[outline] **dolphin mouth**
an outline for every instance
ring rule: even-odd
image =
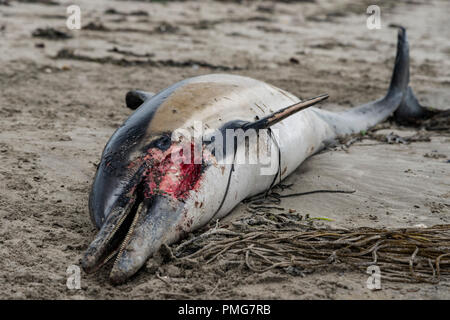
[[[204,164],[173,160],[172,155],[185,156],[183,149],[173,147],[165,152],[160,150],[150,149],[147,154],[129,166],[140,168],[133,172],[133,177],[127,181],[127,187],[116,189],[117,195],[112,206],[103,206],[94,205],[90,208],[96,213],[101,213],[105,218],[98,233],[86,251],[82,261],[82,268],[87,273],[92,273],[98,270],[114,258],[114,262],[109,277],[113,284],[119,284],[124,282],[139,270],[149,257],[155,253],[162,244],[175,241],[183,234],[186,221],[185,204],[190,195],[191,191],[198,189]],[[107,195],[114,194],[114,190],[107,189],[102,183],[93,187],[91,195],[95,204],[102,203],[106,196],[102,191],[107,190]],[[108,207],[103,213],[103,207]]]
[[[135,191],[129,196],[125,205],[115,207],[111,212],[97,235],[88,248],[82,260],[82,264],[83,270],[87,273],[94,273],[114,258],[115,258],[113,269],[116,262],[127,245],[132,235],[137,222],[139,218],[148,206],[148,202],[152,199],[145,199],[143,195],[141,182],[137,187]]]

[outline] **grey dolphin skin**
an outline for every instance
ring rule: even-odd
[[[340,113],[333,113],[310,106],[326,99],[329,95],[323,95],[304,101],[286,91],[253,79],[234,75],[218,74],[206,75],[183,80],[155,94],[138,91],[128,92],[126,99],[128,107],[135,110],[124,123],[112,136],[104,149],[90,193],[89,208],[92,220],[99,231],[83,257],[82,265],[85,272],[94,272],[110,260],[114,258],[109,280],[115,284],[123,283],[140,269],[145,263],[164,243],[170,244],[180,240],[188,233],[226,215],[244,199],[267,190],[293,172],[305,159],[321,150],[328,141],[340,136],[365,130],[385,120],[395,113],[396,120],[403,121],[425,117],[426,111],[418,103],[409,84],[409,48],[405,29],[399,26],[397,50],[394,69],[387,94],[382,98]],[[203,152],[200,160],[181,164],[172,160],[172,154],[185,155],[180,151],[181,140],[174,140],[172,136],[177,130],[191,128],[201,121],[202,129],[223,130],[269,129],[278,132],[277,136],[269,134],[263,142],[263,150],[274,147],[277,152],[273,153],[277,167],[271,174],[260,174],[264,164],[234,163],[235,154],[226,153],[221,157],[230,160],[220,164],[216,152],[210,150],[207,141],[201,145]],[[241,142],[236,148],[246,148]]]

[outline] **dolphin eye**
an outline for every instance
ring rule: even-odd
[[[170,147],[171,141],[170,137],[166,136],[162,136],[156,143],[156,147],[163,151],[167,150]]]

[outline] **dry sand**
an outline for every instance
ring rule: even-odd
[[[331,97],[322,107],[331,110],[341,110],[382,96],[388,85],[396,48],[396,31],[386,27],[390,22],[407,26],[411,47],[411,83],[422,104],[448,110],[450,99],[450,47],[448,23],[450,4],[447,0],[399,1],[376,1],[381,7],[382,30],[367,30],[365,13],[369,0],[353,6],[347,1],[326,1],[285,3],[273,2],[197,1],[154,3],[138,1],[86,1],[59,1],[59,5],[46,5],[36,1],[10,1],[10,6],[0,5],[0,299],[20,298],[104,299],[121,298],[220,298],[355,299],[450,298],[450,280],[445,278],[439,285],[382,282],[382,290],[370,291],[366,287],[367,274],[351,271],[334,270],[297,277],[274,271],[258,274],[231,272],[206,276],[200,272],[169,267],[162,270],[171,287],[145,269],[124,286],[114,287],[107,282],[107,269],[95,275],[81,275],[82,290],[69,290],[66,286],[66,270],[69,265],[78,265],[84,251],[97,232],[90,222],[87,206],[88,193],[102,149],[110,136],[131,112],[123,106],[127,90],[137,88],[156,92],[184,78],[207,73],[228,72],[249,76],[268,82],[302,97],[310,97],[326,91]],[[396,227],[450,223],[450,135],[431,133],[431,142],[387,145],[370,139],[357,143],[349,149],[324,152],[309,159],[286,180],[296,192],[332,187],[357,190],[355,194],[319,194],[283,200],[283,205],[314,217],[326,217],[334,220],[322,224],[348,227],[371,226]],[[102,30],[69,31],[65,28],[66,6],[73,3],[81,4],[83,25]],[[50,27],[72,34],[72,39],[58,40],[32,37],[33,30]],[[245,210],[241,204],[226,220],[235,219]],[[414,134],[414,129],[395,128],[403,136]],[[105,14],[111,7],[122,14]],[[68,49],[58,59],[54,58],[61,49]],[[166,292],[180,292],[178,296]]]

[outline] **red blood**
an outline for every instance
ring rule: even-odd
[[[146,198],[157,194],[166,194],[170,195],[176,199],[181,200],[186,199],[190,191],[198,188],[198,184],[201,174],[201,164],[193,163],[192,158],[186,159],[188,155],[184,155],[182,148],[173,146],[163,153],[157,149],[150,149],[147,154],[143,159],[147,162],[148,168],[144,174],[145,188],[144,194]],[[194,155],[194,145],[191,143],[191,155]]]

